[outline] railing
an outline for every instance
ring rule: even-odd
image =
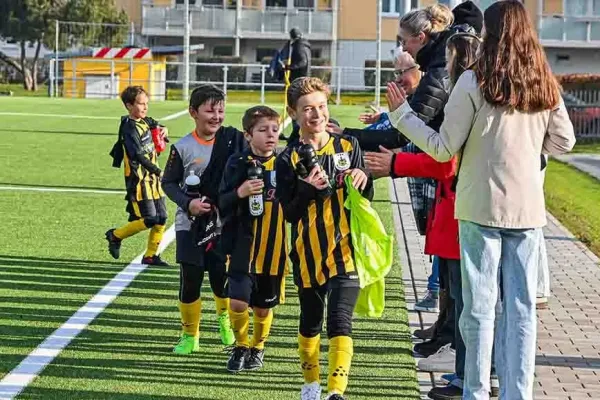
[[[97,98],[116,98],[124,87],[130,85],[143,85],[153,100],[163,100],[167,98],[167,89],[182,88],[183,63],[179,62],[164,63],[153,61],[85,59],[59,59],[59,74],[55,76],[55,60],[51,61],[49,82],[58,82],[57,87],[49,89],[58,96],[82,98],[88,97]],[[226,92],[231,89],[258,92],[258,100],[264,104],[266,100],[266,92],[272,90],[283,91],[284,84],[273,80],[268,73],[268,65],[256,64],[236,64],[190,63],[190,87],[204,83],[212,83],[219,86]],[[318,76],[331,87],[333,100],[339,105],[342,92],[375,92],[374,80],[375,68],[315,66],[311,68],[311,76]],[[393,74],[393,69],[382,68],[382,90]]]
[[[600,139],[600,89],[582,89],[580,90],[570,90],[565,92],[563,96],[569,115],[574,127],[575,133],[578,139],[589,140],[596,140]]]
[[[240,12],[240,37],[249,38],[288,38],[289,28],[298,27],[312,40],[330,40],[332,36],[333,16],[332,11],[324,10],[270,8],[263,10],[251,8],[243,8]],[[233,8],[207,7],[195,7],[190,10],[191,32],[192,36],[235,37],[236,33],[236,18],[237,10]],[[144,5],[142,9],[142,35],[181,35],[184,28],[184,10],[178,7],[155,7]]]

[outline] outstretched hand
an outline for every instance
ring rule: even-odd
[[[380,152],[366,152],[364,157],[365,161],[365,164],[367,168],[375,178],[378,178],[388,176],[391,174],[392,166],[392,161],[394,153],[392,151],[380,146]]]
[[[406,100],[407,95],[404,89],[400,87],[394,82],[390,82],[387,86],[387,91],[386,96],[388,107],[390,112],[394,111],[400,107]]]

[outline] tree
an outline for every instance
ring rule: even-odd
[[[43,44],[50,48],[54,47],[54,29],[56,20],[63,20],[81,22],[112,23],[126,23],[128,19],[124,12],[117,9],[113,0],[0,0],[0,37],[14,40],[20,44],[21,53],[18,62],[10,58],[0,51],[0,60],[16,70],[23,78],[23,85],[28,90],[37,90],[37,73],[40,50]],[[28,64],[26,57],[27,43],[32,43],[36,49],[33,60]],[[73,32],[75,37],[77,32]]]

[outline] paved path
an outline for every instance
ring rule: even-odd
[[[555,156],[558,160],[569,164],[578,169],[591,175],[600,180],[600,154],[565,154],[567,155]]]
[[[559,400],[600,399],[600,260],[570,233],[550,214],[545,232],[551,278],[552,296],[549,300],[550,309],[538,311],[538,346],[535,393],[535,400]],[[397,179],[390,188],[391,198],[395,206],[395,223],[403,269],[403,275],[411,330],[430,326],[436,318],[434,314],[411,311],[415,300],[425,292],[431,265],[428,257],[423,255],[423,238],[417,233],[405,180]],[[432,385],[439,385],[439,375],[419,372],[418,377],[421,388],[421,394],[424,399]]]

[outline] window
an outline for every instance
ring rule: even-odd
[[[231,46],[215,46],[213,49],[213,56],[217,57],[220,56],[233,56],[233,47]]]
[[[311,57],[315,59],[321,58],[322,53],[322,49],[318,48],[312,48],[311,51]]]
[[[267,48],[257,48],[256,51],[256,62],[262,62],[262,60],[266,57],[273,57],[278,50],[277,49]]]
[[[314,8],[314,0],[294,0],[294,7],[299,8],[310,8],[310,9]]]
[[[286,1],[287,0],[266,0],[266,6],[269,7],[285,7],[287,6]]]
[[[383,13],[393,14],[397,14],[403,12],[403,1],[399,0],[383,0],[382,9]]]

